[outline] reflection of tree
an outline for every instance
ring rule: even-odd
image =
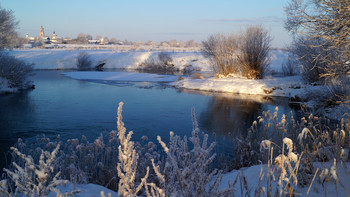
[[[7,165],[10,157],[8,153],[10,149],[10,147],[14,145],[19,137],[23,137],[23,134],[28,134],[23,132],[24,125],[35,120],[32,114],[36,114],[32,112],[35,111],[35,107],[31,99],[28,94],[28,90],[23,92],[14,94],[0,96],[0,145],[1,143],[0,150],[0,173],[2,173],[2,169]]]
[[[247,130],[252,124],[261,111],[262,105],[261,103],[250,100],[244,99],[239,99],[232,97],[226,97],[214,96],[208,104],[207,111],[202,112],[200,118],[201,128],[210,132],[211,132],[217,136],[246,136]]]

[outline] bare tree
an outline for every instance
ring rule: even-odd
[[[87,34],[86,37],[87,40],[92,40],[93,38],[91,35]]]
[[[185,47],[197,47],[200,45],[193,40],[190,40],[185,42]]]
[[[15,41],[17,37],[17,32],[16,34],[15,28],[17,27],[18,23],[15,18],[12,11],[1,8],[1,4],[0,6],[0,50],[2,50],[6,48],[12,48]]]
[[[287,19],[285,22],[285,28],[289,31],[296,35],[300,34],[305,35],[312,39],[321,39],[324,41],[319,45],[314,45],[311,47],[319,47],[327,53],[330,49],[332,51],[329,56],[322,53],[314,58],[319,62],[323,61],[326,66],[325,71],[322,75],[322,77],[331,78],[336,78],[343,75],[349,75],[350,71],[349,61],[350,57],[350,0],[292,0],[286,8]],[[334,53],[337,53],[339,58],[334,59]]]
[[[107,36],[106,35],[103,39],[103,43],[105,44],[109,44],[109,40]]]
[[[77,43],[82,44],[87,44],[88,42],[87,35],[83,33],[79,33],[76,40],[77,40]]]
[[[115,44],[119,41],[117,39],[113,37],[113,38],[110,39],[110,42],[113,44]]]
[[[303,80],[307,82],[317,82],[323,79],[322,76],[326,75],[329,61],[323,61],[322,57],[328,56],[328,59],[332,58],[333,59],[337,58],[336,52],[330,49],[330,46],[326,45],[324,40],[320,38],[311,38],[304,36],[301,36],[294,38],[293,44],[289,47],[289,51],[294,55],[301,65],[300,69]]]
[[[97,35],[95,38],[95,40],[101,40],[102,38],[102,36],[101,35]]]

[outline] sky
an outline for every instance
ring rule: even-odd
[[[98,35],[103,37],[114,38],[119,40],[140,41],[144,42],[148,40],[161,41],[168,41],[173,39],[186,41],[192,39],[198,42],[206,40],[210,35],[218,33],[227,33],[237,32],[249,26],[257,25],[261,25],[270,32],[272,39],[272,47],[286,47],[290,42],[290,36],[283,26],[285,17],[284,7],[288,4],[288,0],[94,0],[61,0],[57,1],[43,0],[0,0],[1,7],[12,11],[19,22],[17,31],[21,35],[38,36],[40,27],[43,24],[46,36],[50,35],[54,30],[59,37],[67,37],[76,38],[79,33],[91,34],[94,38]]]

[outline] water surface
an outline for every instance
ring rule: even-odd
[[[208,133],[212,141],[218,141],[217,150],[228,152],[232,151],[232,138],[236,136],[245,136],[247,129],[262,111],[273,110],[279,105],[279,112],[288,114],[291,110],[286,99],[278,98],[264,98],[257,96],[242,97],[237,95],[190,91],[181,91],[162,83],[131,82],[85,81],[75,80],[62,75],[63,71],[36,71],[33,79],[36,86],[35,90],[22,92],[18,94],[0,95],[0,148],[1,158],[19,138],[31,140],[37,136],[44,134],[49,137],[60,135],[62,139],[79,138],[84,134],[91,142],[102,133],[106,135],[112,130],[116,130],[116,121],[118,102],[124,102],[123,117],[126,129],[134,132],[132,139],[136,140],[145,135],[151,140],[156,142],[156,136],[160,135],[164,141],[168,141],[170,130],[179,136],[191,135],[192,128],[191,107],[195,108],[197,118],[201,131]],[[2,167],[6,161],[0,158]]]

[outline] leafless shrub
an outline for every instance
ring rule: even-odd
[[[225,76],[232,74],[240,74],[249,78],[256,79],[262,78],[269,64],[268,54],[270,47],[271,39],[267,31],[266,31],[260,26],[256,26],[249,28],[237,35],[233,34],[227,35],[221,34],[211,35],[207,40],[202,42],[203,47],[202,50],[202,54],[210,60],[215,74],[221,74]]]
[[[242,70],[242,75],[246,76],[253,79],[262,79],[267,69],[270,62],[268,55],[270,48],[271,42],[271,38],[268,32],[264,30],[262,26],[253,26],[255,27],[250,27],[246,29],[242,35],[240,36],[238,61]]]
[[[78,70],[84,71],[91,70],[92,62],[91,57],[88,53],[84,52],[80,52],[77,57],[77,66]]]
[[[0,51],[0,77],[8,80],[8,81],[10,88],[15,88],[24,89],[28,88],[29,84],[28,80],[27,82],[28,77],[32,74],[33,68],[31,64],[28,64],[18,59],[13,56],[8,55],[7,53],[3,52]]]
[[[151,57],[150,57],[140,64],[137,69],[140,70],[151,72],[171,73],[179,71],[179,69],[175,67],[173,63],[171,62],[173,61],[169,53],[165,52],[162,52],[158,53],[157,58]]]
[[[207,40],[202,42],[203,47],[202,48],[202,54],[209,59],[213,69],[214,73],[218,74],[227,75],[233,73],[237,73],[240,71],[236,64],[237,62],[237,58],[236,56],[238,48],[238,43],[237,36],[233,34],[227,36],[223,34],[217,34],[209,36]]]
[[[172,59],[169,53],[165,52],[160,52],[159,54],[158,52],[158,57],[159,61],[163,63],[164,65],[168,65],[172,63],[173,60]]]

